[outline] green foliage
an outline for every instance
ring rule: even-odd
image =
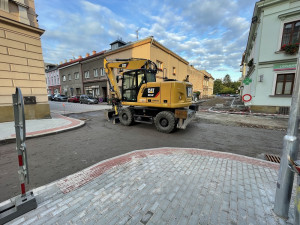
[[[236,81],[232,82],[229,74],[227,74],[222,80],[220,79],[216,79],[214,82],[214,94],[235,94],[237,89],[239,88],[241,83],[238,81]]]
[[[218,79],[217,78],[214,82],[214,86],[213,90],[214,94],[220,93],[223,87],[222,88],[223,84],[222,86],[222,80]]]

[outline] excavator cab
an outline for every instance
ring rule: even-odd
[[[156,71],[147,69],[136,69],[138,70],[133,70],[126,72],[123,73],[122,90],[122,101],[129,102],[137,102],[137,97],[140,90],[143,84],[150,82],[156,82]]]

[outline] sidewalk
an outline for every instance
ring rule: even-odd
[[[49,135],[47,134],[57,133],[77,128],[82,126],[86,123],[83,121],[72,118],[67,117],[57,114],[52,113],[54,114],[51,114],[52,118],[50,119],[42,119],[30,120],[26,120],[26,138],[30,138],[40,136]],[[14,142],[15,138],[15,132],[14,121],[10,122],[8,122],[0,123],[0,143]]]
[[[274,215],[272,211],[279,165],[274,163],[248,157],[227,153],[197,149],[162,148],[156,149],[135,151],[96,164],[84,170],[45,186],[33,190],[38,202],[38,208],[12,221],[8,224],[125,224],[161,224],[178,224],[182,225],[189,224],[260,224],[292,224],[294,211],[292,198],[288,222],[283,220]]]
[[[288,125],[288,116],[271,116],[255,115],[249,114],[251,115],[243,115],[227,113],[216,112],[212,112],[208,110],[203,110],[196,113],[196,117],[198,121],[205,121],[205,122],[221,124],[226,125],[233,125],[249,127],[269,129],[284,130],[286,130]]]

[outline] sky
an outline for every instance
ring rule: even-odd
[[[39,25],[46,32],[41,36],[44,61],[57,64],[62,61],[76,58],[80,55],[85,57],[86,53],[91,54],[93,50],[100,51],[110,49],[110,43],[120,38],[126,42],[137,41],[136,31],[138,30],[139,40],[150,36],[186,60],[197,69],[206,70],[216,79],[222,78],[228,73],[235,82],[241,77],[240,66],[242,55],[246,47],[255,0],[127,0],[41,0],[35,0],[36,11]]]

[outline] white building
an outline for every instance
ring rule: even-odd
[[[256,112],[279,113],[288,114],[294,83],[297,58],[297,54],[287,54],[283,47],[289,46],[292,49],[297,49],[295,44],[300,42],[300,0],[264,0],[256,3],[255,6],[247,44],[245,52],[243,56],[242,64],[244,68],[243,79],[245,82],[243,85],[242,95],[248,94],[244,100],[250,100],[251,94],[252,100],[244,103],[250,107],[252,111]]]
[[[57,65],[49,64],[45,66],[47,67],[46,68],[45,71],[46,79],[48,94],[57,94],[61,93],[61,86],[59,72]]]

